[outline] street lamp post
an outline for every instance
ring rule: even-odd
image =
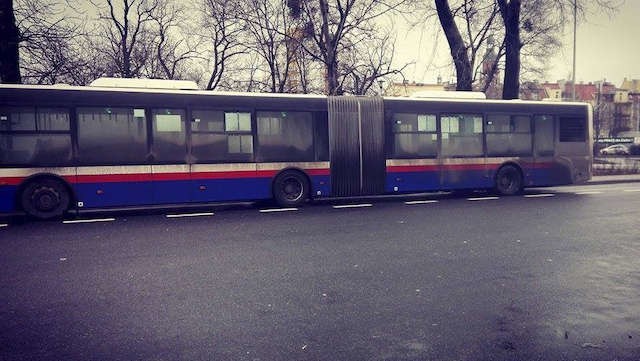
[[[577,22],[577,0],[574,0],[574,8],[573,15],[574,19],[573,40],[573,60],[572,81],[572,100],[576,101],[576,44]]]

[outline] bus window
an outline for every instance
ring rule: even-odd
[[[46,165],[69,164],[72,158],[69,113],[67,109],[59,108],[8,107],[0,109],[0,164],[29,164],[42,166]]]
[[[442,157],[466,157],[483,156],[482,123],[482,115],[460,114],[451,114],[449,115],[443,115],[441,119]]]
[[[144,109],[124,108],[107,108],[102,107],[98,108],[77,108],[78,128],[78,159],[81,164],[124,164],[145,163],[147,154],[147,132]]]
[[[488,114],[486,122],[486,126],[487,152],[488,156],[530,156],[532,152],[531,120],[529,116],[501,114]]]
[[[554,117],[550,115],[536,115],[534,118],[534,125],[535,129],[534,142],[536,156],[554,156]]]
[[[253,137],[251,131],[251,113],[246,112],[242,113],[200,109],[192,111],[191,131],[191,155],[195,163],[204,163],[210,161],[251,161],[253,154]]]
[[[393,115],[393,152],[392,156],[398,158],[435,158],[437,155],[438,139],[437,134],[436,115],[432,114],[397,113]]]
[[[584,118],[578,117],[559,117],[559,142],[586,142],[586,123]]]
[[[179,109],[152,109],[153,121],[153,153],[157,162],[186,162],[186,143],[185,114],[183,110]]]
[[[311,112],[286,112],[257,112],[257,142],[259,149],[259,153],[262,161],[310,161],[314,160],[313,142],[313,118]]]

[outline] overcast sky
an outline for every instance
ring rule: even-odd
[[[625,77],[631,79],[640,79],[640,0],[626,0],[618,12],[611,17],[602,13],[593,13],[589,15],[587,22],[578,25],[577,38],[577,59],[576,80],[587,82],[605,79],[619,87]],[[434,83],[439,75],[445,80],[452,80],[455,75],[450,64],[450,57],[447,43],[435,17],[424,28],[411,31],[408,36],[398,36],[396,61],[415,61],[415,64],[406,69],[405,76],[410,81]],[[560,79],[570,79],[572,66],[573,27],[570,23],[566,30],[564,45],[560,52],[550,61],[552,65],[543,81],[556,81]],[[438,32],[438,36],[434,36],[434,32]]]

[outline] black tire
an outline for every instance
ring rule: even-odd
[[[60,217],[68,210],[70,202],[69,192],[66,187],[61,181],[51,178],[41,178],[29,182],[24,188],[20,196],[20,200],[22,208],[29,216],[40,219],[48,219]]]
[[[309,185],[306,176],[300,172],[288,170],[281,173],[273,180],[273,195],[277,204],[282,207],[296,207],[301,205],[306,202],[309,197]]]
[[[512,165],[505,165],[499,169],[496,175],[495,180],[495,189],[497,193],[503,195],[507,196],[519,194],[523,188],[523,179],[521,171],[516,167]]]

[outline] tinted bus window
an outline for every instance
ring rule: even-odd
[[[483,123],[481,115],[457,114],[452,115],[443,115],[441,118],[442,156],[449,157],[483,156],[483,152],[482,127]]]
[[[78,124],[78,161],[83,164],[97,164],[142,163],[146,161],[147,153],[147,132],[144,109],[124,108],[99,108],[77,108]]]
[[[36,108],[26,107],[12,107],[0,109],[0,131],[70,131],[69,113],[67,109],[59,108],[38,108],[36,113]]]
[[[257,112],[257,129],[259,152],[262,161],[310,161],[314,160],[313,138],[313,117],[311,112]]]
[[[61,108],[8,107],[2,107],[0,111],[0,163],[5,164],[28,164],[40,166],[68,164],[72,161],[72,154],[69,113],[67,109]]]
[[[586,126],[584,118],[576,117],[559,117],[559,142],[586,142]]]
[[[535,152],[537,156],[550,156],[554,155],[554,117],[550,115],[538,115],[534,117],[534,126],[535,131],[534,140]]]
[[[487,154],[490,156],[530,156],[532,152],[531,120],[529,116],[498,114],[491,114],[487,116],[486,124]]]
[[[245,112],[228,112],[212,110],[192,110],[191,130],[191,155],[194,162],[199,163],[203,163],[209,161],[248,161],[252,160],[253,152],[253,136],[251,132],[251,113]]]
[[[436,115],[432,114],[397,113],[393,115],[393,152],[392,156],[399,158],[412,158],[437,157],[438,139],[437,134]]]
[[[153,123],[153,148],[154,160],[158,162],[186,162],[186,139],[185,112],[180,109],[152,109]]]
[[[57,165],[70,163],[72,153],[70,136],[61,134],[32,134],[34,135],[20,134],[12,135],[0,133],[0,159],[2,164],[21,164],[44,165]]]

